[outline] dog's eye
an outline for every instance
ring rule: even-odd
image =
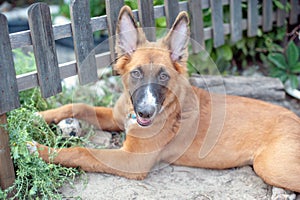
[[[161,81],[167,81],[169,79],[169,75],[164,72],[162,72],[161,74],[160,72],[159,79]]]
[[[139,70],[135,70],[130,73],[132,77],[138,79],[142,78],[142,74]]]

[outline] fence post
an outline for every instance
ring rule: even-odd
[[[72,24],[72,30],[74,46],[75,53],[79,78],[79,80],[82,85],[85,84],[97,81],[98,80],[95,53],[93,49],[94,47],[93,33],[90,21],[90,15],[89,0],[72,0],[70,7],[70,12]]]
[[[11,159],[10,153],[9,142],[9,135],[5,128],[6,128],[5,125],[7,125],[7,121],[6,114],[2,114],[1,116],[0,114],[0,161],[1,159],[0,166],[0,185],[3,190],[9,187],[14,183],[15,179],[15,175],[13,163]]]
[[[299,10],[298,10],[300,6],[298,5],[299,1],[297,0],[290,0],[291,9],[290,11],[289,20],[289,24],[291,24],[292,25],[297,23],[298,19]]]
[[[286,0],[280,0],[280,1],[284,7],[284,9],[277,8],[277,24],[276,22],[277,27],[280,27],[284,25],[286,18],[286,10],[285,12],[286,4],[287,3]]]
[[[120,10],[124,4],[124,0],[106,0],[106,7],[107,19],[109,38],[109,47],[111,54],[111,61],[114,62],[116,61],[115,42],[116,26]],[[112,73],[115,75],[118,73],[115,71]]]
[[[14,65],[11,45],[9,35],[7,21],[6,17],[4,15],[0,14],[0,27],[1,31],[0,38],[0,114],[3,114],[16,108],[20,106],[18,90],[15,70]]]
[[[171,28],[179,12],[179,5],[177,0],[176,1],[164,0],[165,10],[166,20],[167,24],[167,28]]]
[[[235,42],[239,41],[242,37],[242,11],[241,0],[230,0],[230,28],[231,42],[235,43]]]
[[[190,16],[191,30],[191,41],[193,53],[197,54],[198,53],[203,49],[201,48],[205,48],[204,28],[203,22],[202,5],[201,6],[202,0],[189,0],[188,3],[188,9],[191,14]]]
[[[267,32],[272,30],[273,18],[273,5],[272,0],[263,0],[263,11],[262,16],[263,14],[263,21],[262,19],[263,24],[262,27],[264,32]]]
[[[15,175],[13,163],[11,159],[10,153],[9,142],[9,135],[6,129],[7,121],[6,115],[5,113],[16,108],[20,106],[17,84],[15,68],[14,67],[12,52],[9,35],[7,21],[6,17],[0,13],[0,27],[1,31],[0,38],[0,94],[1,92],[0,99],[0,185],[1,189],[5,189],[12,185],[15,179]]]
[[[153,0],[138,0],[138,13],[140,25],[142,26],[146,36],[149,41],[155,41],[156,39],[155,24],[154,13]]]
[[[44,3],[36,3],[31,6],[28,11],[28,20],[30,28],[33,47],[37,68],[38,73],[39,83],[41,90],[42,96],[45,98],[52,96],[62,91],[61,81],[59,71],[56,51],[52,25],[51,19],[50,10],[48,5]]]
[[[213,35],[214,47],[218,47],[224,44],[225,40],[224,41],[224,36],[223,17],[223,11],[222,0],[210,0],[210,2],[212,13],[212,17]]]
[[[252,37],[257,35],[258,25],[258,1],[254,0],[248,0],[247,19],[247,33],[248,37]]]

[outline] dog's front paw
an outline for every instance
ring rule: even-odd
[[[34,114],[44,119],[45,120],[47,124],[53,124],[51,123],[57,124],[59,121],[59,119],[57,119],[55,113],[52,112],[52,110],[48,110],[46,111],[42,111]]]
[[[66,118],[68,118],[69,114],[65,114],[67,113],[63,111],[59,111],[59,109],[51,109],[49,110],[41,111],[35,114],[37,115],[44,119],[45,120],[47,124],[57,124],[62,120]]]
[[[34,141],[27,141],[26,144],[28,150],[30,154],[34,154],[34,153],[38,152],[37,145],[38,143]]]

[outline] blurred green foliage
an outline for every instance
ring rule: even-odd
[[[287,47],[284,51],[280,52],[275,52],[273,51],[268,54],[268,58],[269,60],[273,65],[272,69],[271,70],[271,76],[280,78],[282,82],[286,82],[288,80],[290,81],[291,87],[295,89],[299,87],[298,77],[300,74],[300,64],[299,60],[300,56],[299,51],[300,53],[300,48],[296,46],[294,42],[290,41],[287,46]]]

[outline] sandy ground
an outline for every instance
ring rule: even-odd
[[[92,200],[96,199],[129,200],[133,199],[138,200],[151,200],[164,199],[181,200],[185,199],[202,200],[265,200],[300,200],[300,195],[296,196],[297,195],[279,188],[274,188],[264,183],[254,172],[250,166],[226,170],[212,170],[169,165],[171,166],[151,172],[147,178],[141,181],[133,180],[129,180],[125,178],[112,175],[96,173],[88,173],[79,177],[73,185],[67,185],[60,189],[65,199],[77,199]]]
[[[74,186],[69,185],[62,188],[62,192],[66,199],[80,198],[89,200],[96,199],[181,199],[240,199],[255,200],[259,199],[264,200],[270,199],[271,193],[270,187],[265,184],[260,178],[256,176],[251,167],[245,167],[227,170],[208,170],[197,168],[193,168],[177,166],[169,166],[159,170],[151,172],[147,178],[143,181],[129,180],[125,178],[104,174],[88,173],[77,180]]]

